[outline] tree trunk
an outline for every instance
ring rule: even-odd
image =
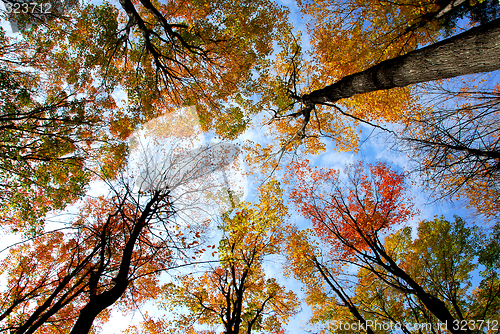
[[[148,218],[156,211],[153,207],[160,198],[160,193],[157,191],[146,205],[135,225],[132,231],[129,239],[126,243],[124,248],[118,273],[114,278],[115,285],[109,290],[96,295],[91,295],[87,304],[81,309],[78,318],[69,334],[87,334],[90,330],[95,319],[102,311],[115,303],[125,292],[129,284],[128,274],[129,274],[134,248],[142,231],[146,225]]]
[[[321,265],[315,257],[313,260],[315,266],[318,270],[323,279],[337,295],[355,318],[358,319],[359,323],[363,325],[364,331],[366,331],[366,334],[375,334],[359,311],[355,304],[351,301],[349,297],[344,290],[336,286],[328,276],[323,269]]]
[[[88,303],[81,309],[77,320],[75,324],[72,329],[71,334],[85,334],[89,333],[95,319],[102,311],[115,303],[123,294],[128,286],[128,281],[119,287],[96,296],[91,297]]]
[[[424,82],[483,72],[490,72],[500,68],[500,18],[485,24],[471,29],[463,33],[426,47],[395,58],[384,61],[365,70],[345,77],[333,84],[317,90],[303,96],[301,100],[315,104],[333,102],[359,94]]]

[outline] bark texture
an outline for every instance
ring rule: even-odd
[[[303,101],[308,101],[312,104],[333,102],[359,94],[398,87],[402,87],[412,84],[483,72],[491,72],[500,68],[500,18],[485,24],[471,29],[463,33],[426,47],[395,58],[384,61],[365,70],[345,77],[333,84],[317,90],[303,96]]]

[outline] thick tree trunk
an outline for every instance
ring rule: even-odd
[[[137,221],[125,246],[123,252],[119,270],[114,279],[115,285],[109,290],[96,295],[91,295],[87,304],[81,309],[78,318],[69,334],[87,334],[90,330],[95,319],[101,312],[115,303],[125,292],[129,284],[128,274],[129,274],[134,248],[144,227],[146,226],[148,218],[156,211],[153,207],[159,199],[160,193],[156,192],[150,201],[146,205],[141,215]]]
[[[398,87],[402,87],[412,84],[483,72],[488,72],[500,69],[500,18],[481,26],[473,28],[463,33],[426,47],[392,59],[384,61],[365,70],[345,77],[333,84],[317,90],[303,96],[302,100],[315,104],[333,102],[359,94]]]
[[[71,334],[87,334],[90,330],[95,319],[102,311],[115,303],[123,294],[127,288],[128,282],[124,282],[117,288],[112,290],[90,298],[89,302],[80,311],[79,316],[73,328],[72,329]]]

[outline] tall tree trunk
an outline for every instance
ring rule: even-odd
[[[357,319],[364,329],[367,334],[375,334],[371,328],[368,324],[365,319],[359,311],[357,307],[351,300],[348,295],[331,280],[329,276],[325,271],[322,266],[316,258],[311,259],[318,270],[320,274],[323,279],[337,295],[341,299],[344,304],[349,310],[353,316]]]
[[[115,285],[109,290],[96,295],[91,295],[87,304],[81,309],[78,317],[72,329],[70,334],[87,334],[90,330],[95,319],[101,312],[115,303],[125,292],[129,284],[129,280],[128,276],[130,269],[134,248],[142,231],[147,224],[148,219],[155,211],[154,206],[160,198],[160,193],[157,191],[146,205],[145,208],[138,219],[124,248],[122,256],[119,270],[114,279]]]
[[[426,291],[427,290],[397,264],[393,258],[388,254],[383,246],[379,243],[374,243],[371,247],[374,253],[379,255],[380,262],[377,264],[383,267],[394,276],[402,280],[412,288],[417,297],[432,314],[444,324],[445,324],[447,329],[453,334],[470,334],[471,332],[467,326],[464,330],[462,326],[457,326],[461,319],[457,319],[452,315],[447,306],[446,303],[439,298]],[[381,259],[385,259],[386,263]]]
[[[412,84],[483,72],[488,72],[500,69],[500,18],[485,24],[471,29],[463,33],[426,47],[389,60],[384,61],[365,70],[345,77],[333,84],[317,90],[303,96],[302,100],[311,104],[333,102],[359,94],[398,87],[402,87]]]

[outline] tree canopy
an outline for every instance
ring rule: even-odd
[[[231,1],[223,0],[124,0],[104,2],[45,0],[40,3],[6,0],[1,19],[16,24],[21,32],[11,33],[0,27],[0,199],[5,241],[1,269],[0,333],[97,333],[110,319],[112,311],[135,312],[148,303],[164,313],[146,316],[125,330],[129,333],[285,333],[287,324],[300,317],[301,295],[286,284],[302,284],[305,302],[313,309],[309,324],[358,323],[360,332],[384,332],[372,324],[443,323],[444,328],[400,328],[405,333],[444,332],[465,333],[498,331],[500,299],[499,270],[499,85],[496,72],[500,67],[500,3],[495,0],[449,0],[353,1],[299,0],[288,7],[272,0]],[[410,163],[398,166],[390,161],[363,162],[376,159],[377,153],[343,162],[324,158],[326,149],[357,154],[370,138],[366,130],[382,135]],[[419,215],[431,209],[414,205],[415,184],[423,185],[423,193],[437,203],[460,202],[475,218],[446,217],[424,220]],[[250,180],[246,200],[237,185],[243,178]],[[245,160],[247,171],[229,176]],[[334,333],[350,330],[327,327]]]

